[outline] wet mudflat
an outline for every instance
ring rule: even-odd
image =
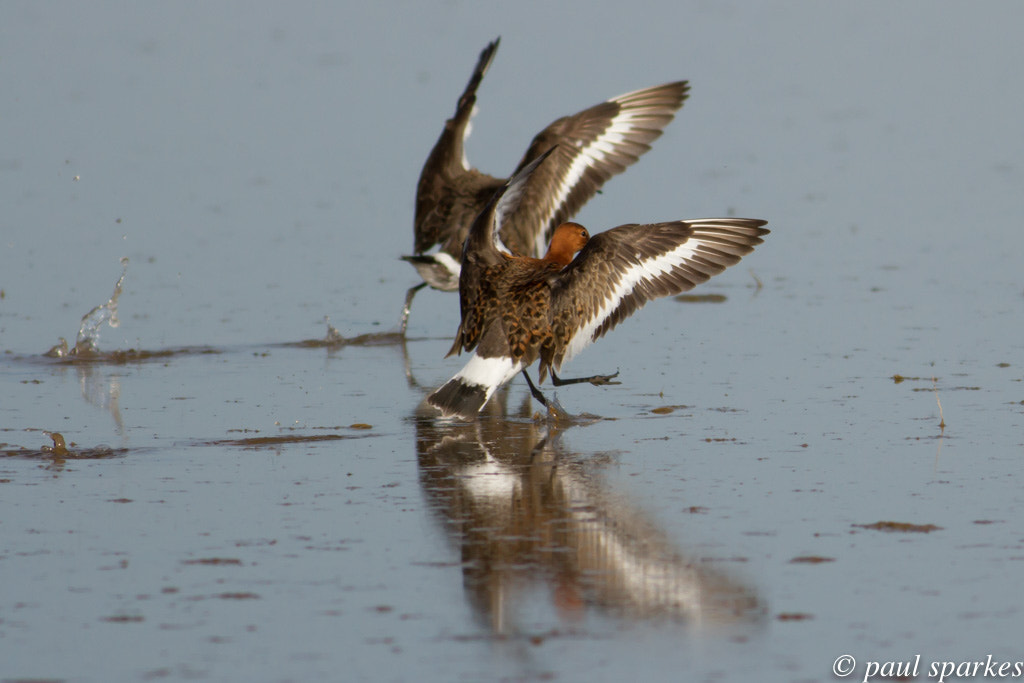
[[[0,680],[829,680],[836,665],[853,680],[919,658],[917,678],[937,681],[945,662],[1022,661],[1021,458],[1024,453],[1024,257],[1018,234],[1022,92],[1017,5],[700,6],[654,5],[611,28],[588,6],[556,11],[551,26],[534,27],[535,8],[418,7],[399,19],[382,9],[244,12],[170,6],[127,15],[113,5],[81,9],[21,3],[0,28],[9,83],[4,119],[22,133],[0,153],[5,202],[0,241]],[[410,248],[414,180],[482,45],[500,33],[503,45],[484,84],[468,156],[487,171],[508,172],[533,134],[555,117],[630,89],[688,77],[693,95],[654,149],[579,214],[592,233],[627,222],[732,214],[767,218],[773,234],[740,265],[681,298],[656,301],[573,361],[568,374],[621,371],[622,385],[562,387],[553,395],[581,421],[565,427],[544,422],[518,379],[472,425],[435,420],[421,402],[465,360],[444,357],[457,324],[457,298],[428,290],[417,295],[406,341],[393,334],[413,271],[396,258]]]

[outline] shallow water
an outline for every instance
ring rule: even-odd
[[[8,4],[0,31],[7,139],[0,163],[0,563],[0,680],[829,680],[841,654],[855,657],[850,681],[919,656],[918,679],[939,680],[943,662],[1022,661],[1020,464],[1024,449],[1024,252],[1019,237],[1023,96],[1018,4],[888,3],[640,4],[630,16],[591,4],[345,8]],[[406,344],[393,334],[413,271],[397,259],[410,247],[414,181],[482,46],[500,33],[503,44],[483,87],[468,155],[484,171],[510,171],[531,135],[555,117],[638,87],[689,77],[693,95],[655,148],[578,216],[594,232],[626,222],[731,214],[768,218],[772,234],[745,262],[679,300],[657,301],[576,359],[566,374],[621,371],[622,385],[562,387],[556,398],[582,421],[564,428],[537,422],[525,386],[516,380],[476,425],[443,424],[420,412],[424,396],[459,369],[460,359],[443,359],[457,323],[457,298],[433,291],[417,295]],[[114,329],[100,320],[96,351],[62,359],[43,355],[108,297],[126,267]]]

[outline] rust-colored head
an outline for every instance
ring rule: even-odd
[[[571,262],[575,254],[583,248],[589,240],[589,233],[582,225],[572,222],[567,222],[559,225],[554,231],[548,251],[543,260],[554,261],[564,266]]]

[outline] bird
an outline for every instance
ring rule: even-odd
[[[580,224],[567,221],[557,226],[546,254],[539,258],[511,254],[496,247],[493,238],[524,196],[532,172],[556,149],[552,149],[525,166],[494,195],[472,226],[464,246],[459,288],[461,321],[448,356],[472,350],[471,360],[454,376],[426,399],[446,417],[475,418],[497,388],[522,372],[535,399],[551,408],[525,370],[538,360],[538,385],[549,373],[555,386],[585,382],[597,385],[612,384],[618,373],[562,380],[556,373],[562,366],[649,301],[686,291],[737,263],[769,234],[765,220],[744,218],[710,218],[643,224],[626,224],[592,235]]]
[[[515,170],[519,170],[553,146],[558,146],[557,156],[532,178],[526,192],[529,199],[510,215],[496,235],[505,250],[518,255],[540,256],[556,226],[574,215],[612,177],[624,171],[650,149],[650,143],[660,136],[689,95],[688,81],[679,81],[627,93],[553,122],[535,136]],[[422,168],[416,191],[413,254],[400,257],[414,266],[423,281],[407,290],[400,323],[400,335],[405,335],[414,294],[427,285],[442,291],[458,291],[462,246],[473,220],[508,180],[483,173],[470,165],[464,152],[476,106],[476,92],[497,51],[500,38],[488,44],[480,54],[470,80],[459,99],[454,116],[447,120],[440,136]]]

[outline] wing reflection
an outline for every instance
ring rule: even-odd
[[[566,453],[560,444],[560,434],[525,417],[513,418],[491,415],[466,424],[448,423],[428,417],[417,418],[417,447],[422,487],[461,555],[465,590],[477,616],[497,634],[516,633],[525,605],[540,588],[547,587],[548,599],[562,621],[580,619],[591,609],[633,620],[666,618],[701,627],[759,621],[765,611],[753,589],[696,558],[686,558],[639,508],[607,488],[599,474],[601,457]]]

